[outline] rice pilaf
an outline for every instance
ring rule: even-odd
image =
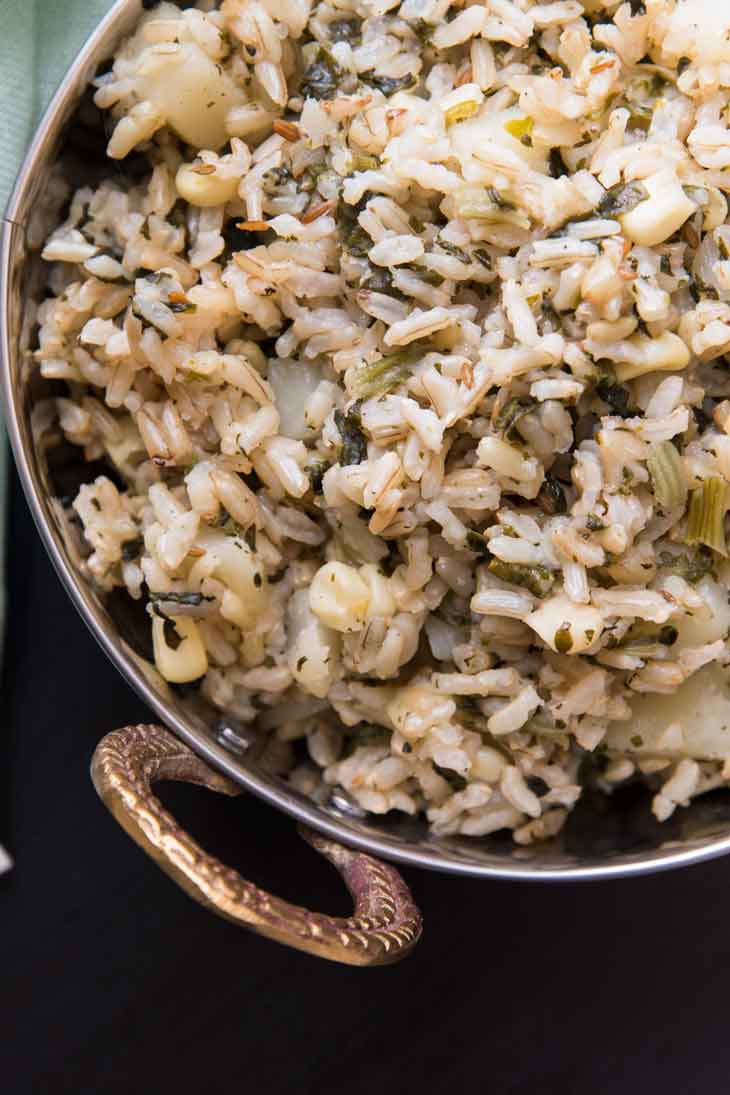
[[[588,779],[606,792],[630,778],[648,782],[657,819],[730,780],[730,572],[725,531],[730,495],[730,7],[708,0],[461,2],[446,0],[225,0],[183,10],[164,2],[147,12],[95,85],[95,102],[109,120],[108,180],[68,196],[66,221],[44,245],[52,295],[39,307],[39,371],[68,389],[49,406],[67,440],[116,470],[81,487],[73,503],[89,550],[83,566],[103,591],[120,587],[147,606],[157,672],[172,685],[195,682],[212,705],[268,732],[265,762],[302,792],[323,801],[337,785],[365,812],[424,814],[435,833],[481,836],[506,828],[521,845],[557,834]],[[148,166],[142,175],[123,174],[131,151]]]

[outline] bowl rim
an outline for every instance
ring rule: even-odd
[[[715,838],[698,847],[661,849],[639,852],[629,862],[536,868],[507,858],[501,866],[450,859],[425,846],[414,848],[373,831],[366,835],[350,827],[346,818],[335,819],[318,806],[289,794],[283,784],[269,783],[237,761],[234,755],[217,742],[202,735],[169,709],[119,643],[116,630],[103,616],[80,575],[73,568],[49,513],[49,502],[29,454],[28,435],[20,399],[11,382],[11,267],[14,251],[24,233],[24,215],[30,193],[52,145],[106,47],[116,44],[124,26],[142,14],[142,0],[118,0],[89,36],[71,64],[38,125],[12,191],[0,231],[0,386],[8,433],[22,487],[37,528],[54,567],[74,606],[112,663],[158,718],[201,756],[246,789],[284,813],[331,838],[401,864],[463,876],[518,881],[589,881],[636,876],[703,862],[730,853],[730,835]]]

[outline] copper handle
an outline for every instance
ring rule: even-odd
[[[152,792],[151,784],[158,780],[174,780],[195,783],[233,797],[242,791],[235,783],[213,769],[173,735],[159,725],[135,725],[111,732],[99,744],[92,759],[91,776],[98,795],[119,823],[174,881],[199,903],[231,921],[284,944],[338,962],[361,966],[390,964],[406,956],[419,939],[422,929],[421,916],[402,877],[393,867],[301,827],[299,831],[305,840],[338,869],[355,902],[353,916],[341,919],[309,911],[263,891],[202,849],[177,823]]]

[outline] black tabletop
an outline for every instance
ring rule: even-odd
[[[643,879],[590,884],[537,885],[468,881],[410,870],[403,871],[425,916],[425,933],[415,953],[399,966],[364,971],[336,966],[279,947],[213,917],[186,897],[130,842],[97,800],[87,774],[93,746],[108,729],[149,717],[85,630],[52,571],[13,480],[9,542],[9,608],[0,733],[0,839],[16,857],[16,869],[0,880],[0,1090],[8,1095],[137,1095],[229,1092],[308,1095],[482,1091],[505,1095],[602,1095],[725,1091],[730,957],[730,859]],[[250,796],[228,801],[196,788],[174,786],[161,794],[198,839],[252,880],[296,902],[341,915],[349,909],[336,873],[297,838],[292,822]]]

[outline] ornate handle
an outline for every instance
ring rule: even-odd
[[[92,779],[99,796],[122,827],[180,887],[201,904],[225,918],[289,946],[341,963],[364,966],[390,964],[403,958],[418,941],[422,928],[421,916],[403,879],[393,867],[301,827],[303,838],[338,869],[355,901],[354,915],[345,919],[319,914],[291,904],[256,887],[202,849],[176,822],[154,795],[150,785],[157,780],[185,780],[234,797],[241,788],[207,764],[167,730],[157,725],[129,726],[108,734],[98,745],[91,764]]]

